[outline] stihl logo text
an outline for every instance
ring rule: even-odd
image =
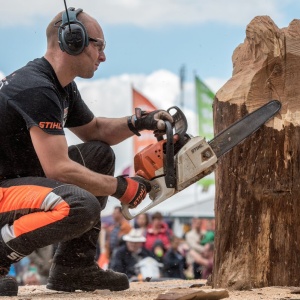
[[[62,129],[62,127],[61,123],[57,122],[40,122],[39,125],[40,128],[53,129]]]
[[[10,254],[6,256],[13,261],[17,261],[21,260],[24,256],[19,255],[18,253],[13,252]]]
[[[191,151],[193,154],[197,151],[202,148],[202,144],[201,144],[197,146],[192,149],[191,150]]]

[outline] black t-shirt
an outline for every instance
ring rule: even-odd
[[[64,135],[64,127],[74,127],[84,125],[90,122],[94,116],[82,99],[74,81],[64,88],[60,84],[52,67],[45,58],[39,58],[29,63],[25,66],[0,81],[0,177],[39,176],[44,176],[42,169],[30,138],[29,129],[34,126],[37,126],[49,134],[60,135]]]

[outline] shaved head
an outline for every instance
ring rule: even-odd
[[[63,12],[58,13],[54,18],[49,24],[46,30],[47,43],[48,49],[50,48],[52,49],[58,47],[59,47],[58,38],[58,28],[61,24],[62,18],[62,14],[66,11],[61,11]],[[90,26],[97,24],[99,27],[99,25],[96,20],[84,12],[81,12],[81,13],[77,15],[77,18],[85,27],[87,31]]]

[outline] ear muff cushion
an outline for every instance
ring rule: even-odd
[[[62,14],[62,23],[58,31],[59,44],[62,51],[66,51],[69,55],[77,55],[81,53],[89,44],[89,40],[87,32],[85,26],[77,19],[77,15],[79,15],[83,10],[80,8],[76,10],[71,6],[67,11]]]
[[[64,28],[61,28],[59,32],[59,36],[60,46],[62,50],[67,52],[69,54],[73,55],[77,55],[81,53],[86,45],[85,36],[85,31],[83,27],[79,24],[72,24],[70,25],[71,29],[71,32],[68,24]]]

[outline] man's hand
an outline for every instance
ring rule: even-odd
[[[138,206],[146,196],[149,191],[150,193],[151,187],[150,182],[147,180],[141,177],[135,176],[137,177],[130,177],[118,176],[117,179],[117,188],[116,192],[111,196],[115,197],[125,204],[129,204],[129,208],[134,208]]]
[[[134,124],[135,128],[139,131],[147,129],[148,130],[152,130],[155,132],[164,132],[165,130],[165,121],[169,121],[172,125],[173,119],[171,115],[166,111],[162,110],[157,110],[150,112],[141,111],[141,109],[137,108],[136,109],[136,119]]]

